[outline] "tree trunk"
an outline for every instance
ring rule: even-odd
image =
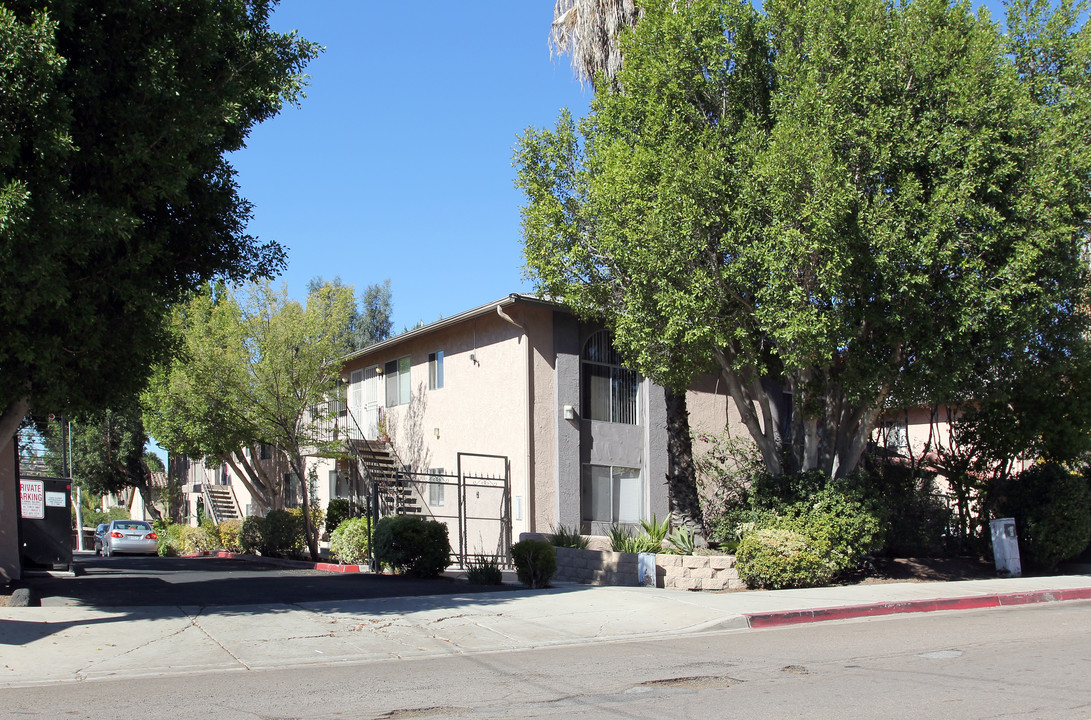
[[[694,462],[687,404],[685,391],[676,392],[668,387],[665,392],[666,408],[668,466],[667,481],[671,512],[677,516],[680,525],[692,528],[697,532],[704,535],[703,519],[696,479],[696,470]]]
[[[0,415],[0,445],[6,444],[7,440],[15,437],[19,427],[29,408],[29,399],[25,397],[10,402]]]
[[[304,463],[301,456],[293,454],[290,460],[293,470],[297,475],[300,481],[305,538],[312,562],[320,561],[317,534],[310,508],[310,495],[304,468]]]

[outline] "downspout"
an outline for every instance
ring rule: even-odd
[[[532,427],[533,421],[532,384],[532,364],[533,358],[527,326],[515,320],[503,311],[502,306],[498,304],[495,309],[501,318],[521,329],[525,340],[526,350],[526,359],[524,393],[524,404],[527,413],[524,426],[524,445],[526,449],[525,466],[525,490],[527,519],[526,524],[529,532],[535,532],[534,499],[531,478],[533,463],[533,446]]]

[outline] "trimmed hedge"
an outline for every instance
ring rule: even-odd
[[[736,552],[736,566],[740,578],[750,588],[776,589],[810,587],[828,584],[834,575],[833,566],[826,558],[828,548],[793,530],[782,528],[762,528],[745,533]]]
[[[392,568],[397,572],[419,577],[436,577],[450,565],[450,546],[447,526],[441,522],[410,516],[388,516],[379,520],[376,525],[373,538],[374,546],[373,550],[375,561]]]

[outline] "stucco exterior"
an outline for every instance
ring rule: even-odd
[[[513,538],[524,532],[549,532],[562,526],[600,534],[610,522],[590,522],[586,516],[588,467],[640,473],[639,519],[668,516],[666,410],[663,387],[641,378],[624,421],[593,420],[583,416],[581,394],[585,347],[603,328],[580,321],[563,307],[529,296],[513,295],[352,353],[343,361],[342,372],[344,410],[337,422],[338,432],[370,439],[386,433],[400,466],[415,479],[417,498],[427,515],[445,516],[454,511],[449,495],[441,507],[429,507],[428,473],[438,473],[439,482],[457,486],[459,469],[465,475],[510,478],[508,508]],[[738,417],[713,377],[697,383],[688,395],[693,428],[717,433]],[[319,501],[326,508],[336,487],[338,474],[351,471],[346,462],[315,454],[307,460],[316,472]],[[187,484],[230,482],[244,511],[250,501],[244,486],[226,469],[211,471],[194,466]],[[467,495],[465,512],[473,515],[472,500],[481,500],[482,512],[500,513],[495,498],[486,502],[477,491]],[[435,385],[437,365],[442,365],[442,387]],[[636,504],[629,484],[627,499],[629,510]]]

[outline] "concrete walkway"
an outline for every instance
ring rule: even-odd
[[[931,583],[896,583],[779,591],[754,591],[714,594],[634,587],[561,586],[550,589],[313,603],[206,607],[144,607],[101,609],[81,607],[0,607],[0,687],[211,671],[243,671],[304,665],[351,663],[644,638],[667,634],[686,634],[908,612],[965,609],[1029,603],[1091,599],[1091,575],[1062,576]]]

